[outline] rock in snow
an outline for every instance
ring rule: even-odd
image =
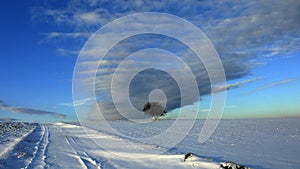
[[[253,168],[242,166],[244,165],[237,164],[233,162],[222,162],[221,164],[220,162],[220,166],[221,168],[219,169],[251,169]]]
[[[187,153],[184,158],[184,162],[185,161],[193,156],[193,153]]]

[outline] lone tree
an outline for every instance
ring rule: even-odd
[[[153,116],[156,121],[160,116],[164,116],[166,113],[166,111],[165,111],[163,106],[160,103],[156,102],[147,102],[143,107],[143,112],[146,114]]]

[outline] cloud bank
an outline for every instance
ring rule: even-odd
[[[300,38],[294,38],[299,36],[299,20],[300,16],[299,11],[300,3],[298,0],[282,1],[275,1],[270,0],[262,1],[257,0],[251,1],[240,1],[236,0],[230,1],[195,1],[191,0],[179,1],[132,1],[126,2],[121,0],[109,1],[111,2],[89,0],[85,1],[77,0],[66,3],[58,8],[56,3],[49,1],[45,1],[43,5],[38,5],[32,9],[32,20],[45,23],[59,25],[63,31],[59,32],[58,31],[48,32],[49,38],[74,38],[83,37],[88,38],[89,33],[94,33],[97,29],[113,20],[126,15],[139,12],[160,12],[172,14],[188,20],[203,30],[212,41],[217,48],[219,53],[223,56],[231,55],[233,57],[255,57],[252,55],[271,56],[279,55],[283,52],[288,53],[298,49]]]
[[[3,117],[5,118],[0,118],[0,122],[3,121],[1,122],[12,121],[18,121],[20,119],[11,118],[7,118]]]
[[[28,108],[14,107],[10,106],[6,104],[2,101],[0,99],[0,110],[7,111],[14,113],[22,114],[35,115],[50,115],[57,118],[65,118],[66,115],[54,112],[53,112],[42,110]]]
[[[46,33],[48,39],[58,40],[62,39],[72,41],[76,39],[88,38],[88,36],[102,26],[120,17],[137,12],[160,12],[172,14],[183,18],[198,26],[208,37],[212,42],[221,58],[228,81],[247,77],[257,65],[274,57],[287,56],[299,50],[300,42],[300,1],[296,0],[286,1],[274,1],[270,0],[262,1],[257,0],[251,1],[194,1],[190,0],[180,1],[126,1],[118,0],[109,2],[89,0],[85,1],[73,0],[58,8],[51,1],[47,1],[43,4],[32,9],[32,20],[36,22],[42,22],[60,27],[63,31],[55,30]],[[100,106],[109,119],[123,118],[117,111],[111,97],[111,82],[116,69],[122,61],[132,53],[148,48],[160,48],[171,52],[178,56],[186,63],[186,67],[177,65],[168,65],[163,57],[153,60],[149,53],[139,53],[140,58],[151,58],[149,59],[130,59],[126,61],[128,66],[119,72],[124,74],[119,81],[126,80],[129,74],[133,73],[137,65],[144,66],[165,63],[164,68],[170,72],[180,75],[180,81],[186,81],[184,74],[186,68],[190,68],[195,76],[199,92],[199,97],[189,98],[184,105],[188,105],[198,101],[204,96],[208,95],[212,92],[218,92],[234,88],[258,79],[252,79],[227,85],[211,86],[205,67],[201,61],[196,59],[195,54],[186,46],[171,38],[160,35],[149,34],[131,37],[115,45],[100,63],[93,57],[102,49],[96,46],[82,53],[86,54],[86,61],[79,63],[86,69],[81,70],[82,77],[82,83],[89,84],[93,82],[93,77],[84,77],[84,75],[94,71],[94,64],[98,65],[95,86],[98,105],[94,105],[91,109],[95,112],[94,106]],[[143,105],[148,101],[148,97],[153,89],[161,89],[165,94],[167,98],[166,110],[172,110],[182,106],[180,92],[175,80],[164,72],[157,69],[148,69],[137,74],[133,80],[129,91],[131,102],[136,109],[141,110]],[[60,48],[60,52],[64,54],[74,54],[81,49],[73,51],[66,45],[66,49]],[[139,27],[142,21],[131,23],[131,29]],[[165,23],[166,29],[177,29],[172,23]],[[111,42],[115,37],[109,36],[111,32],[107,32],[106,40]],[[124,25],[120,25],[117,31],[121,32]],[[205,51],[206,46],[198,46]],[[95,115],[89,114],[94,119]],[[146,18],[152,21],[153,18]]]

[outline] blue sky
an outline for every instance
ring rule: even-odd
[[[82,2],[78,0],[70,1],[49,0],[41,1],[13,1],[2,2],[0,13],[1,26],[0,31],[1,36],[0,43],[1,52],[0,73],[0,119],[12,119],[49,122],[54,121],[72,121],[77,119],[72,103],[72,79],[74,67],[80,50],[91,35],[104,25],[120,17],[139,12],[160,12],[172,14],[187,20],[201,29],[211,41],[222,59],[225,69],[227,81],[227,86],[221,86],[221,90],[227,90],[227,97],[223,118],[281,117],[300,116],[300,107],[298,103],[300,99],[300,75],[299,71],[300,55],[300,14],[298,1],[254,1],[248,2],[230,1],[226,2],[214,1],[132,1],[128,2],[118,1],[101,1],[90,0]],[[162,47],[157,44],[163,40],[172,41],[168,38],[152,36],[140,36],[119,44],[109,57],[114,57],[119,51],[132,52],[137,49],[128,50],[124,47],[134,47],[131,43],[143,40],[150,40],[144,47]],[[210,97],[206,89],[198,87],[203,93],[200,103],[190,103],[202,105],[199,117],[205,116],[206,111],[209,107]],[[171,45],[162,46],[167,49],[185,55],[183,46],[178,48],[179,43],[175,42]],[[103,91],[99,90],[97,94],[98,100],[107,103],[107,99],[101,98]],[[170,103],[170,111],[178,107],[177,102]],[[170,113],[171,117],[177,114],[176,110]],[[156,77],[160,77],[158,72]]]

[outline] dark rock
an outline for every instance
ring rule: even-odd
[[[187,153],[184,158],[184,162],[185,161],[193,156],[193,153]]]

